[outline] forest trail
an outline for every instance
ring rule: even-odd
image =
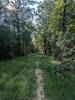
[[[36,81],[37,86],[36,91],[36,100],[45,100],[44,89],[43,84],[44,86],[43,79],[43,72],[39,67],[38,69],[39,63],[38,61],[37,63],[37,67],[35,71]]]

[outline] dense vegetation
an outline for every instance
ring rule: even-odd
[[[29,5],[34,5],[35,3],[36,2],[25,0],[26,1],[22,0],[8,0],[4,1],[0,0],[0,59],[9,58],[11,58],[15,56],[19,56],[26,55],[30,53],[31,50],[32,52],[32,46],[31,35],[34,30],[33,24],[31,20],[32,20],[34,12],[34,9],[29,7],[31,6]]]
[[[15,56],[20,56],[29,54],[31,52],[38,51],[39,53],[51,56],[53,56],[61,60],[68,59],[66,60],[71,60],[75,58],[75,45],[74,47],[75,41],[75,1],[73,0],[43,0],[42,2],[38,2],[34,0],[12,0],[8,0],[4,1],[0,0],[0,58],[11,58]],[[35,39],[32,39],[33,38]],[[35,41],[32,41],[33,40]]]
[[[67,59],[75,59],[75,1],[73,0],[43,0],[43,2],[39,4],[38,9],[38,16],[37,21],[38,19],[37,30],[37,34],[35,34],[35,38],[36,38],[35,40],[36,44],[35,44],[39,49],[39,51],[45,53],[43,54],[53,56],[55,57],[61,59],[59,60],[64,60],[64,58]]]

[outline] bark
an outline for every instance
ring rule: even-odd
[[[63,33],[67,32],[66,31],[66,4],[67,0],[63,0],[64,5],[63,12]]]

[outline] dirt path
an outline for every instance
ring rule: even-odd
[[[37,85],[36,92],[36,100],[45,100],[44,91],[43,84],[44,86],[43,79],[43,71],[42,70],[38,68],[39,63],[37,63],[37,69],[35,71],[36,81]]]

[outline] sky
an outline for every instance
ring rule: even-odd
[[[38,1],[42,1],[40,0],[35,0]]]
[[[37,12],[37,4],[33,5],[30,6],[30,7],[35,9]],[[6,7],[10,10],[12,10],[13,9],[11,5],[10,4]],[[33,21],[34,24],[36,20],[36,16],[34,16]],[[33,0],[39,2],[43,2],[43,0]],[[16,1],[14,0],[8,0],[11,1]]]

